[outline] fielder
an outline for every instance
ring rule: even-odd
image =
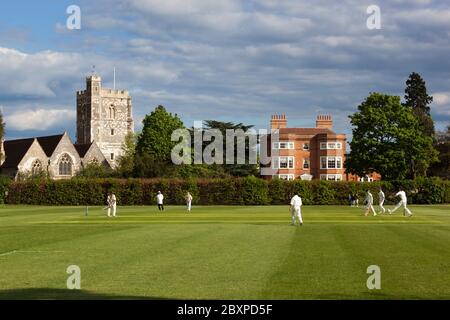
[[[162,191],[158,191],[158,193],[156,197],[158,208],[159,211],[164,211],[164,203],[163,205],[164,199],[164,195],[160,192]]]
[[[301,226],[303,226],[302,214],[301,213],[302,199],[298,196],[297,192],[291,200],[290,205],[290,210],[292,214],[292,225],[295,226],[296,218],[298,219],[300,227]]]
[[[405,191],[401,190],[394,196],[399,197],[400,197],[401,200],[400,201],[392,211],[390,209],[388,210],[389,214],[393,213],[399,208],[402,206],[403,206],[404,211],[403,215],[408,215],[408,217],[411,217],[413,215],[411,211],[407,208],[407,197]]]
[[[370,191],[369,189],[367,192],[367,195],[365,201],[366,205],[366,209],[365,216],[367,216],[370,210],[371,211],[373,212],[373,216],[375,216],[377,215],[373,206],[373,196]]]
[[[386,211],[385,207],[384,209],[385,195],[381,187],[380,187],[378,195],[379,197],[379,204],[380,210],[381,208],[380,214],[384,214]]]
[[[185,197],[187,207],[187,211],[190,212],[191,212],[192,204],[193,197],[192,196],[188,191]]]
[[[112,217],[116,217],[116,213],[117,205],[116,197],[114,193],[110,192],[108,195],[107,201],[108,207],[108,212],[107,210],[108,217],[111,217],[111,210],[112,212]]]

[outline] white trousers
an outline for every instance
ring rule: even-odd
[[[190,213],[192,206],[192,201],[187,201],[187,209]]]
[[[407,207],[407,202],[402,200],[395,206],[395,208],[390,212],[393,213],[402,206],[403,206],[404,212],[405,213],[409,214],[407,215],[412,215],[412,213]]]
[[[366,207],[366,210],[365,215],[366,215],[370,212],[368,211],[372,211],[373,215],[376,216],[376,213],[372,203],[368,203]]]
[[[295,207],[293,208],[292,209],[292,224],[295,225],[296,219],[297,218],[300,224],[303,224],[302,216],[301,211],[301,207]]]
[[[386,200],[383,200],[379,202],[379,206],[381,210],[381,212],[379,212],[384,214],[386,210],[384,207],[384,201]]]
[[[112,216],[115,217],[116,217],[116,205],[111,206],[113,207],[108,207],[108,217],[111,217],[111,210],[112,212]]]

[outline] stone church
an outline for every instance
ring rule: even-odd
[[[67,132],[59,135],[4,141],[2,143],[0,152],[1,162],[0,170],[2,174],[17,178],[21,175],[36,175],[45,171],[52,179],[67,179],[72,177],[84,167],[90,164],[98,164],[114,168],[123,152],[123,147],[127,134],[134,132],[131,97],[128,91],[102,88],[101,76],[93,75],[86,78],[86,89],[77,93],[77,143],[73,143]]]

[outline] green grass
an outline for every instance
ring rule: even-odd
[[[117,219],[108,219],[100,208],[90,208],[90,217],[85,217],[85,207],[40,207],[12,206],[0,207],[0,299],[105,299],[143,298],[148,299],[450,299],[450,205],[443,206],[410,206],[415,215],[411,218],[404,218],[399,210],[394,216],[363,217],[362,209],[333,206],[303,207],[304,227],[292,227],[287,206],[253,207],[196,207],[190,215],[181,207],[168,207],[166,213],[160,214],[155,207],[120,207]],[[66,291],[67,270],[68,265],[77,265],[81,267],[82,291]],[[380,265],[382,290],[368,290],[366,286],[368,265]]]

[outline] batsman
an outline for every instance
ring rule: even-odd
[[[111,192],[108,193],[107,203],[108,207],[107,206],[107,211],[108,217],[116,217],[116,215],[117,203],[115,194]],[[111,214],[112,212],[112,216]]]

